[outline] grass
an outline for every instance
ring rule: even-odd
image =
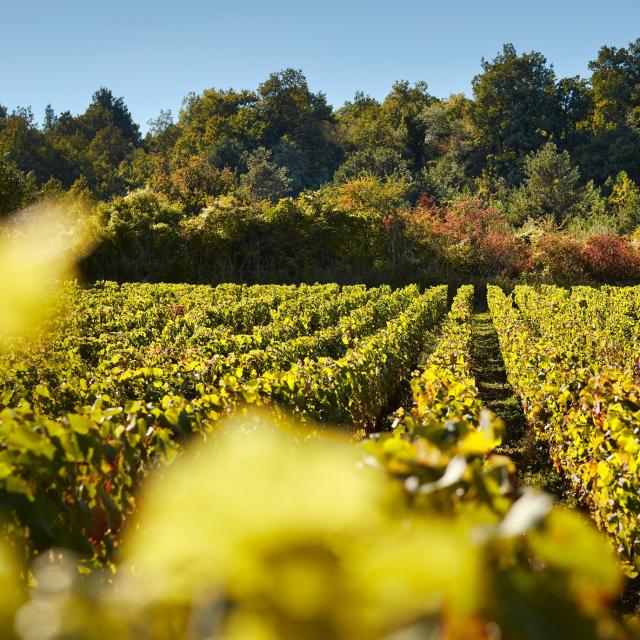
[[[515,480],[517,485],[534,487],[554,494],[564,502],[572,502],[571,492],[567,491],[566,483],[553,467],[545,448],[534,441],[533,430],[529,428],[518,397],[508,382],[497,334],[488,312],[478,304],[472,319],[473,338],[472,342],[471,365],[481,399],[486,407],[493,411],[504,423],[505,429],[503,444],[496,452],[510,456],[515,463],[517,471]]]

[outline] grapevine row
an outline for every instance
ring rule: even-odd
[[[272,343],[264,350],[213,358],[199,354],[195,346],[182,357],[166,362],[166,353],[149,353],[149,343],[109,349],[114,333],[107,335],[102,351],[108,357],[92,368],[70,344],[74,336],[65,337],[65,346],[51,352],[37,352],[31,361],[22,362],[17,356],[6,367],[0,415],[0,485],[3,505],[16,517],[16,526],[23,527],[31,548],[38,550],[57,543],[104,559],[112,550],[118,530],[134,508],[136,488],[140,479],[158,464],[170,462],[180,450],[184,439],[208,431],[215,420],[245,403],[285,406],[308,418],[360,428],[371,426],[403,377],[416,363],[427,331],[438,321],[446,306],[446,287],[439,287],[420,294],[415,286],[392,292],[385,288],[363,297],[361,288],[348,289],[346,295],[356,301],[341,305],[345,309],[356,306],[333,327],[329,326],[307,336]],[[338,354],[336,358],[317,356],[324,350]],[[144,318],[140,317],[139,329],[144,329]]]
[[[461,503],[484,503],[502,515],[512,502],[505,497],[511,490],[509,477],[513,470],[513,463],[507,457],[491,454],[501,441],[501,425],[483,405],[470,370],[472,329],[473,285],[461,286],[454,299],[435,349],[428,357],[424,366],[412,379],[413,406],[409,414],[400,409],[394,416],[393,431],[376,435],[364,445],[387,469],[390,474],[402,480],[410,502],[446,513],[454,512]]]
[[[599,335],[616,355],[625,345],[610,339],[617,334],[605,326],[599,334],[595,325],[583,326],[561,314],[537,315],[534,331],[526,319],[526,311],[521,313],[498,287],[490,287],[488,293],[489,306],[498,334],[510,382],[520,395],[527,415],[539,439],[548,444],[551,460],[571,483],[579,497],[590,510],[598,526],[609,534],[630,575],[636,573],[640,547],[640,500],[638,496],[640,449],[640,382],[633,366],[614,368],[608,365],[607,357],[585,361],[581,354],[586,340],[597,340]],[[561,308],[566,304],[567,294],[546,291],[546,295],[556,296],[551,303]],[[517,297],[521,302],[531,292],[521,292]],[[625,294],[634,298],[637,292],[629,291]],[[606,323],[613,326],[610,318]]]

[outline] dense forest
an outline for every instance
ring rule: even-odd
[[[590,77],[559,78],[541,52],[519,53],[509,44],[492,60],[484,60],[472,84],[472,97],[453,95],[445,99],[430,95],[427,84],[398,81],[381,102],[360,92],[337,110],[328,104],[324,94],[312,92],[302,71],[290,69],[271,74],[256,90],[210,89],[186,96],[177,118],[162,110],[143,137],[124,100],[105,88],[96,90],[85,112],[76,116],[48,106],[41,125],[30,108],[0,106],[0,215],[4,216],[44,198],[60,199],[86,221],[99,242],[82,267],[88,279],[212,282],[231,281],[273,282],[326,280],[378,282],[515,279],[556,282],[635,282],[640,276],[640,39],[622,48],[603,46],[589,65]]]

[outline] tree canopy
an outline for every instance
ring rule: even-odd
[[[93,94],[84,112],[76,115],[47,106],[40,125],[29,107],[0,108],[0,152],[5,192],[31,194],[6,196],[5,210],[40,193],[73,188],[105,202],[141,188],[151,188],[180,204],[190,216],[199,213],[217,198],[230,195],[253,202],[271,202],[331,186],[349,192],[364,184],[402,184],[403,202],[414,204],[425,195],[441,206],[472,195],[501,210],[513,226],[524,224],[527,218],[552,220],[560,226],[570,219],[596,220],[595,211],[608,217],[606,224],[625,234],[634,231],[638,219],[640,171],[640,39],[622,48],[603,46],[589,63],[590,77],[560,78],[540,51],[520,52],[507,43],[492,60],[481,60],[481,71],[472,81],[472,96],[433,97],[426,82],[397,81],[381,100],[356,91],[353,99],[334,109],[323,92],[312,89],[301,69],[288,68],[271,74],[254,89],[213,88],[187,95],[177,116],[161,108],[143,136],[124,99],[103,86]]]

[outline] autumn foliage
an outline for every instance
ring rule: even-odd
[[[640,275],[640,253],[632,244],[628,238],[610,233],[590,236],[582,248],[581,255],[585,270],[597,280],[602,281],[624,282],[637,280]]]
[[[470,197],[452,202],[450,207],[439,206],[430,198],[423,198],[413,210],[410,221],[413,233],[427,239],[432,248],[434,265],[445,271],[462,275],[481,276],[492,276],[497,275],[516,276],[527,268],[527,246],[510,231],[502,214],[496,208],[484,206],[479,199]]]

